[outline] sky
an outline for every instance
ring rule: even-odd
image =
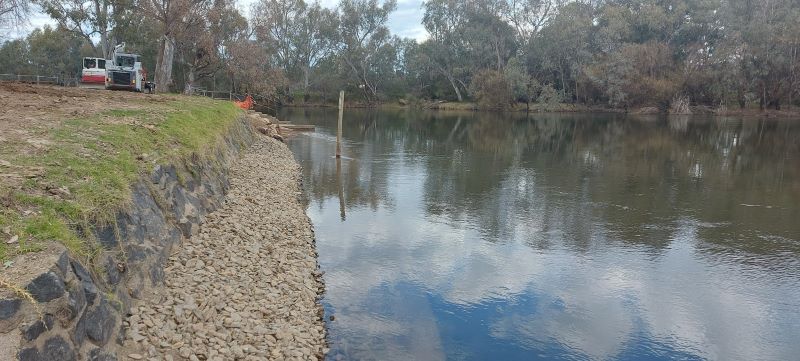
[[[397,8],[390,16],[388,25],[392,33],[401,37],[412,38],[419,41],[427,38],[427,33],[422,25],[422,4],[423,0],[397,0]],[[12,38],[24,37],[34,29],[42,26],[46,24],[55,24],[48,16],[40,12],[32,14],[29,20],[29,24],[18,29],[10,32]],[[238,0],[240,10],[245,14],[249,14],[250,5],[258,0]],[[339,0],[321,0],[320,2],[324,7],[331,8],[335,8]]]

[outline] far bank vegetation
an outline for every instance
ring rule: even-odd
[[[90,0],[90,7],[66,0],[33,0],[32,8],[38,6],[58,22],[58,29],[40,28],[23,39],[7,40],[0,49],[0,68],[7,72],[79,71],[81,56],[109,54],[115,43],[126,42],[131,50],[142,54],[162,90],[190,92],[192,88],[270,94],[286,104],[315,105],[335,103],[339,89],[347,90],[349,101],[364,105],[402,100],[408,104],[464,103],[490,109],[533,108],[540,110],[591,107],[684,114],[698,111],[722,113],[742,110],[784,110],[800,104],[800,5],[796,0],[612,0],[576,1],[554,0],[427,0],[420,9],[394,0],[342,0],[333,9],[301,0],[256,0],[247,19],[233,0],[135,0],[122,2]],[[393,35],[386,24],[399,7],[403,12],[422,10],[422,25],[429,35],[421,41]]]

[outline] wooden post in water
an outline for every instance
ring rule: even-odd
[[[341,148],[342,128],[343,118],[344,96],[344,91],[342,90],[339,97],[339,105],[338,124],[337,129],[336,152],[336,158],[341,158]]]

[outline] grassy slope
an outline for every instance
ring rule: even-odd
[[[25,167],[36,170],[36,175],[28,178],[21,187],[9,188],[0,183],[0,228],[18,236],[18,244],[6,244],[6,235],[0,232],[0,261],[4,261],[19,253],[41,250],[43,241],[55,240],[64,244],[77,256],[91,257],[95,249],[94,244],[78,234],[77,230],[93,223],[111,221],[116,210],[125,205],[130,200],[130,186],[141,174],[150,172],[155,164],[170,162],[193,152],[201,153],[213,149],[241,112],[232,103],[215,101],[202,98],[180,97],[156,106],[149,105],[143,110],[130,109],[110,110],[92,117],[66,120],[54,129],[47,130],[50,143],[44,154],[14,154],[13,149],[0,149],[0,158],[9,159],[14,167]]]

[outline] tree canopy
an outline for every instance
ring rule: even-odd
[[[341,88],[365,103],[401,98],[476,102],[486,107],[503,108],[519,102],[570,103],[624,108],[649,107],[678,112],[687,106],[776,108],[797,104],[800,87],[800,2],[787,0],[428,0],[422,4],[422,25],[429,34],[425,40],[404,39],[392,34],[387,24],[397,5],[395,0],[342,0],[334,9],[301,0],[257,0],[246,20],[232,0],[33,0],[58,23],[57,29],[39,29],[24,39],[7,40],[0,49],[0,63],[10,71],[47,71],[45,56],[62,55],[52,71],[75,71],[81,55],[110,56],[116,43],[125,42],[134,51],[141,53],[163,90],[188,91],[197,87],[273,94],[288,102],[322,102],[332,100]]]

